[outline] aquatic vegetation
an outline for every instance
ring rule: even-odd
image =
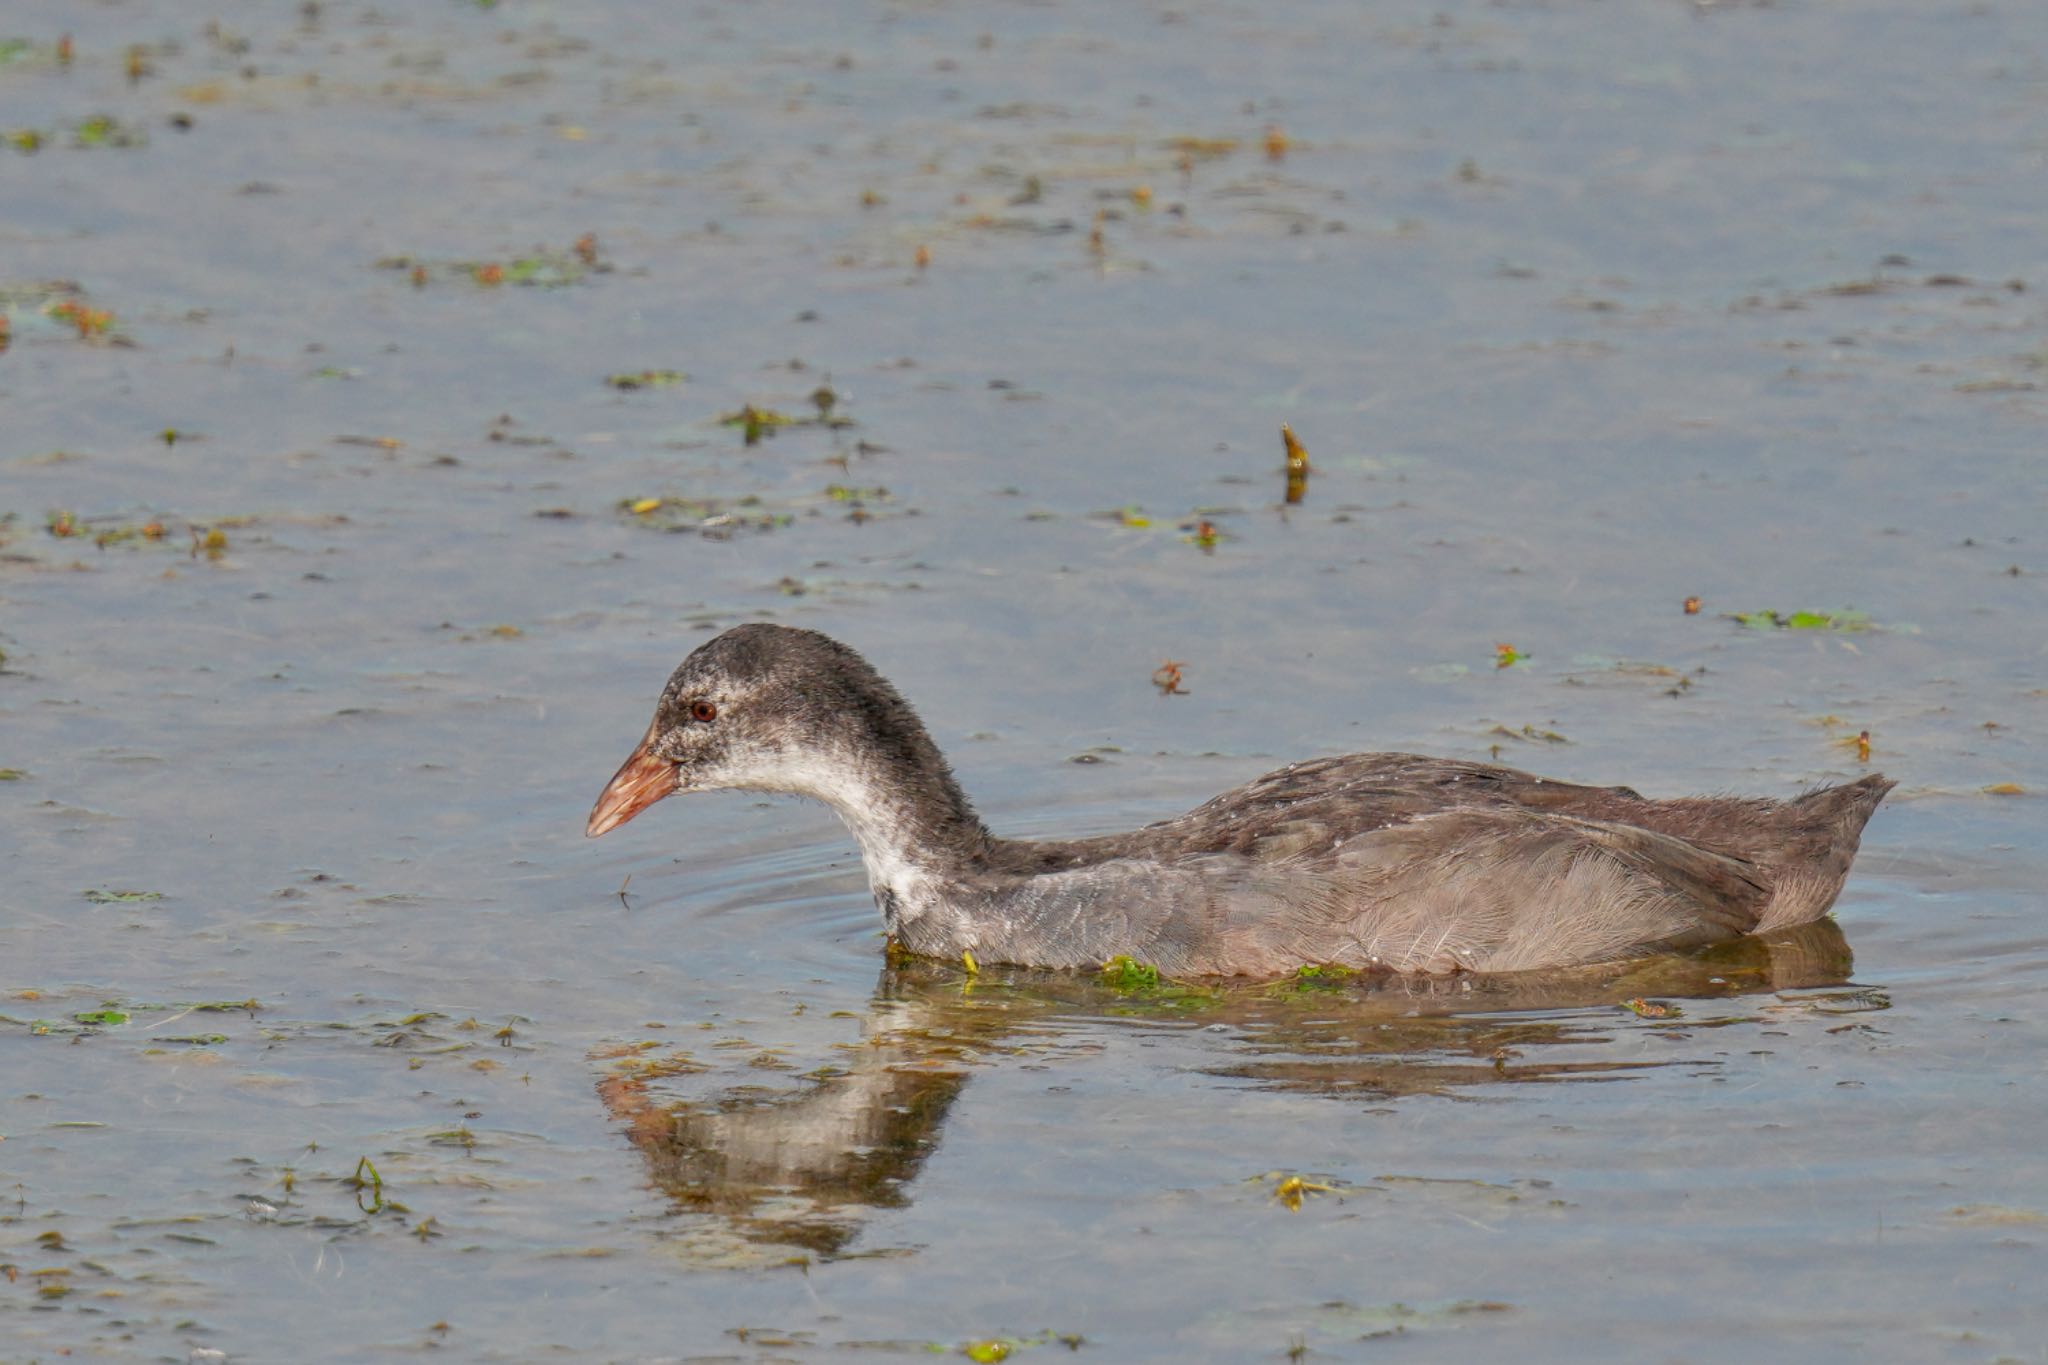
[[[1285,457],[1285,502],[1291,505],[1301,503],[1305,496],[1308,477],[1312,471],[1307,451],[1287,423],[1281,423],[1281,432]]]
[[[148,139],[142,131],[109,115],[100,114],[87,117],[70,126],[70,146],[76,149],[130,149],[146,146]],[[59,142],[60,130],[29,126],[8,129],[0,133],[0,138],[20,154],[33,155]]]
[[[381,258],[374,263],[377,268],[403,272],[415,288],[423,288],[433,280],[464,281],[486,288],[508,285],[545,288],[559,288],[577,284],[596,274],[609,273],[614,267],[599,258],[594,235],[585,233],[568,251],[541,246],[526,255],[490,260],[437,260],[406,255]]]
[[[742,530],[768,531],[794,523],[795,511],[768,507],[760,497],[749,495],[728,501],[716,498],[694,498],[672,495],[629,498],[618,503],[619,510],[645,528],[667,532],[693,532],[714,539],[725,539]]]
[[[1034,1347],[1053,1344],[1062,1345],[1075,1352],[1086,1342],[1079,1334],[1057,1333],[1049,1329],[1032,1336],[1024,1337],[1007,1336],[972,1339],[953,1345],[938,1342],[926,1343],[925,1350],[936,1355],[958,1354],[980,1365],[987,1365],[1010,1360],[1015,1352]]]
[[[1571,742],[1566,736],[1556,730],[1544,729],[1526,723],[1517,729],[1511,729],[1504,725],[1495,725],[1487,734],[1509,739],[1557,745],[1567,744]]]
[[[771,409],[758,408],[750,403],[735,412],[723,414],[717,420],[720,426],[741,428],[743,435],[743,443],[750,447],[756,445],[769,433],[778,428],[797,425],[800,420]]]
[[[1308,1196],[1336,1193],[1340,1186],[1326,1181],[1308,1179],[1298,1174],[1274,1174],[1278,1176],[1272,1192],[1273,1199],[1283,1204],[1292,1212],[1299,1212]]]
[[[1136,961],[1128,956],[1118,955],[1106,962],[1100,971],[1100,978],[1104,985],[1121,992],[1154,991],[1161,985],[1161,978],[1156,968]]]
[[[1728,613],[1727,617],[1749,628],[1763,630],[1773,629],[1848,632],[1859,632],[1874,628],[1867,613],[1847,608],[1834,612],[1805,610],[1783,613],[1768,609],[1742,613]]]
[[[165,1046],[217,1046],[231,1041],[228,1035],[216,1032],[163,1034],[152,1031],[194,1013],[248,1012],[252,1015],[263,1007],[254,999],[236,1002],[154,1003],[105,1000],[97,1007],[73,1011],[65,1022],[39,1018],[25,1023],[31,1036],[71,1036],[94,1035],[109,1029],[125,1030],[123,1036],[143,1045],[144,1055],[162,1051]],[[41,999],[41,991],[18,992],[16,999]],[[141,1023],[143,1016],[164,1015],[147,1026]],[[0,1016],[0,1023],[21,1025],[23,1021]]]
[[[46,305],[42,311],[46,317],[75,326],[79,340],[94,341],[108,338],[116,321],[114,313],[108,310],[93,309],[74,299],[63,299]]]
[[[374,1214],[385,1209],[384,1184],[381,1175],[368,1156],[362,1156],[359,1160],[353,1173],[341,1181],[344,1187],[352,1189],[355,1193],[358,1206],[365,1214]],[[369,1204],[363,1203],[366,1191],[369,1196]]]
[[[131,148],[146,145],[147,139],[140,131],[108,115],[95,115],[79,122],[72,130],[75,145],[82,148],[108,147],[117,148]]]
[[[604,382],[612,388],[627,391],[674,386],[683,382],[688,377],[680,371],[649,369],[638,372],[618,373],[607,376]]]
[[[1282,989],[1323,989],[1346,986],[1359,975],[1358,970],[1339,963],[1306,964],[1298,968],[1293,977],[1276,984]]]
[[[734,411],[721,414],[716,420],[718,425],[741,430],[744,446],[752,447],[782,429],[807,427],[840,430],[857,425],[853,419],[835,412],[840,396],[827,385],[809,395],[818,410],[816,416],[798,417],[778,410],[749,403]],[[802,368],[801,362],[792,362],[793,367]]]

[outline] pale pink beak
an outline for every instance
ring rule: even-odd
[[[644,809],[676,791],[679,785],[678,769],[675,764],[653,752],[650,746],[654,737],[654,727],[648,733],[607,785],[590,813],[586,827],[586,837],[598,837],[630,820]]]

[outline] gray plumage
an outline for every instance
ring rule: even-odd
[[[1176,818],[1123,834],[1068,841],[1004,840],[987,831],[908,702],[852,649],[815,632],[754,624],[727,631],[695,651],[671,676],[646,739],[591,815],[592,834],[614,827],[669,791],[739,787],[810,795],[835,806],[860,844],[873,891],[896,941],[918,955],[1046,967],[1091,967],[1123,954],[1174,976],[1279,976],[1309,963],[1408,973],[1495,972],[1578,965],[1680,949],[1811,921],[1826,914],[1844,882],[1864,824],[1893,784],[1877,774],[1781,802],[1757,798],[1646,799],[1630,789],[1557,783],[1509,768],[1404,754],[1362,754],[1291,763]],[[626,798],[629,770],[660,789]]]

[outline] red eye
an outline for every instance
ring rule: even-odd
[[[692,719],[701,723],[709,723],[716,719],[718,710],[715,704],[707,700],[697,700],[690,704],[689,712]]]

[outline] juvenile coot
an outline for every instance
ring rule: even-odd
[[[834,807],[859,843],[874,896],[894,940],[916,955],[1053,968],[1096,966],[1122,954],[1173,976],[1276,977],[1310,964],[1407,973],[1500,972],[1587,964],[1700,945],[1820,919],[1837,898],[1870,814],[1894,784],[1878,774],[1785,800],[1727,797],[1649,800],[1630,789],[1553,782],[1511,768],[1404,754],[1366,754],[1304,760],[1263,776],[1178,817],[1123,834],[1059,841],[1002,840],[986,829],[910,705],[855,651],[817,632],[755,623],[728,630],[693,652],[669,679],[644,738],[601,795],[586,824],[590,837],[605,834],[672,792],[740,788],[808,795]]]

